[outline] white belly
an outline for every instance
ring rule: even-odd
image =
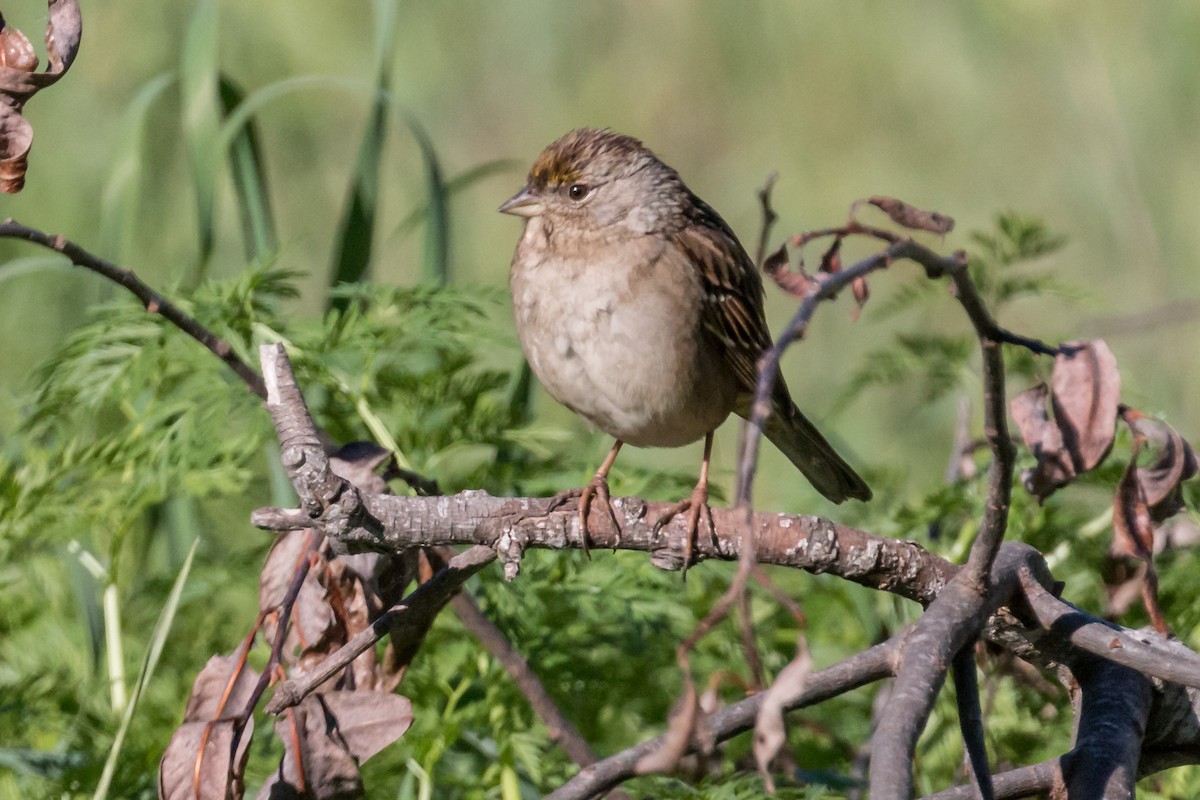
[[[680,446],[696,440],[717,427],[732,410],[736,388],[699,328],[700,282],[691,265],[658,257],[667,244],[647,237],[617,253],[610,246],[596,262],[537,263],[524,269],[514,269],[511,278],[515,317],[522,346],[535,374],[552,396],[616,439],[638,446]],[[646,281],[651,269],[658,273],[654,281]]]

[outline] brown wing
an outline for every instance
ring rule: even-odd
[[[750,258],[726,223],[715,211],[697,199],[691,223],[675,233],[674,242],[699,269],[705,293],[705,300],[701,314],[702,328],[719,342],[729,368],[737,377],[744,392],[753,394],[757,381],[757,359],[772,344],[763,309],[764,295],[762,282]],[[776,402],[781,384],[776,384]]]
[[[692,224],[677,232],[673,240],[699,270],[705,292],[701,321],[702,328],[719,342],[728,367],[737,376],[742,389],[735,412],[747,417],[758,379],[757,360],[772,344],[764,313],[764,290],[757,269],[728,226],[715,211],[697,199]],[[871,496],[871,490],[795,406],[781,374],[777,372],[772,399],[772,411],[763,431],[805,475],[824,496],[837,503],[851,497],[867,501]]]

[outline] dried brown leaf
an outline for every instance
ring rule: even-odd
[[[392,693],[359,690],[330,692],[323,695],[327,711],[335,718],[337,727],[349,753],[361,764],[401,737],[409,728],[413,720],[412,706],[408,698]]]
[[[392,452],[373,442],[360,441],[345,444],[330,456],[330,467],[335,474],[349,481],[362,490],[378,494],[388,493],[386,481],[375,471],[392,457]]]
[[[339,635],[340,629],[325,586],[320,582],[328,563],[323,558],[307,572],[291,611],[290,627],[281,658],[286,663],[295,663],[295,653],[324,648]],[[278,609],[294,579],[297,567],[308,557],[309,531],[289,531],[279,535],[269,553],[260,575],[260,610],[269,613]],[[273,642],[276,635],[276,615],[266,617],[263,626],[264,637]]]
[[[11,69],[22,72],[34,72],[38,65],[38,59],[31,43],[20,30],[3,22],[0,17],[0,67]]]
[[[218,718],[227,719],[238,716],[249,700],[259,676],[255,670],[245,663],[242,646],[229,656],[212,656],[195,680],[184,714],[184,722],[207,722]]]
[[[231,760],[230,753],[236,724],[234,720],[226,719],[213,722],[196,721],[184,723],[173,735],[160,761],[158,780],[158,797],[162,800],[240,800],[244,791],[241,778],[246,762],[253,730],[251,719],[239,742],[237,757]]]
[[[668,719],[668,725],[661,747],[641,757],[637,762],[634,769],[635,775],[672,772],[686,752],[695,727],[698,711],[697,692],[691,676],[685,672],[685,681],[684,694],[676,704]]]
[[[1062,433],[1063,444],[1070,456],[1076,473],[1081,474],[1095,467],[1105,458],[1112,446],[1120,394],[1120,378],[1115,358],[1102,339],[1064,344],[1056,358],[1051,383],[1051,400],[1055,418]]]
[[[275,723],[275,730],[284,745],[284,753],[279,767],[264,784],[258,795],[258,800],[277,800],[281,798],[309,798],[313,800],[352,800],[363,797],[365,793],[358,766],[339,740],[336,723],[328,718],[320,695],[311,695],[299,705],[286,711]]]
[[[1041,502],[1054,491],[1070,482],[1077,475],[1072,462],[1063,445],[1063,435],[1057,423],[1051,416],[1048,409],[1049,388],[1044,384],[1039,384],[1016,395],[1010,403],[1010,411],[1026,446],[1038,462],[1032,470],[1023,471],[1022,478],[1025,488]]]
[[[1156,454],[1152,463],[1137,468],[1137,479],[1155,522],[1161,522],[1183,509],[1180,484],[1197,473],[1197,459],[1189,443],[1171,426],[1165,422],[1148,417],[1133,409],[1125,409],[1121,415],[1134,434],[1153,448]]]
[[[861,276],[854,279],[851,284],[851,288],[856,302],[856,306],[851,313],[851,319],[856,322],[859,317],[862,309],[870,296],[869,286],[865,277]]]
[[[894,198],[879,196],[874,196],[867,199],[868,203],[881,209],[895,223],[909,229],[928,231],[943,236],[953,230],[955,222],[952,218],[935,211],[927,211],[919,209]]]
[[[1153,541],[1153,528],[1144,494],[1137,478],[1137,462],[1142,440],[1135,437],[1130,460],[1117,487],[1114,499],[1113,517],[1114,539],[1111,550],[1114,554],[1131,556],[1147,559],[1152,555]]]
[[[833,274],[841,271],[842,267],[842,262],[840,256],[841,245],[843,240],[841,236],[837,236],[833,241],[829,247],[822,255],[819,271],[826,273]]]
[[[36,72],[36,58],[26,37],[0,20],[0,82],[0,192],[15,193],[23,187],[33,135],[31,126],[21,115],[25,103],[38,91],[56,82],[69,68],[78,50],[81,33],[81,20],[77,0],[49,0],[49,20],[46,33],[49,67],[45,72]]]
[[[1145,495],[1137,476],[1137,461],[1142,438],[1135,437],[1131,458],[1114,495],[1113,524],[1114,536],[1110,551],[1116,555],[1131,555],[1146,563],[1142,593],[1144,605],[1154,627],[1161,633],[1166,633],[1168,628],[1158,603],[1157,593],[1158,585],[1156,572],[1153,563],[1154,529]]]
[[[753,749],[756,762],[768,793],[774,793],[775,788],[770,766],[786,739],[784,712],[785,706],[803,692],[814,663],[805,641],[802,637],[798,643],[796,656],[779,674],[764,694],[756,717]]]
[[[786,242],[766,257],[762,265],[762,269],[765,274],[773,277],[781,271],[786,271],[789,261],[789,254]]]
[[[281,797],[310,797],[319,800],[345,800],[364,796],[358,766],[400,738],[412,723],[412,703],[399,695],[370,691],[336,691],[310,696],[275,722],[275,729],[284,744],[285,752],[279,769],[264,786],[258,797],[262,800]]]

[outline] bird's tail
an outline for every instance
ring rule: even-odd
[[[783,408],[777,401],[773,412],[766,420],[764,430],[766,437],[787,456],[821,494],[834,503],[840,503],[850,497],[864,501],[871,499],[872,492],[863,479],[838,454],[817,429],[795,406],[789,398]]]

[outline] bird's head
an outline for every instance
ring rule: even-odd
[[[662,220],[678,208],[684,190],[676,173],[664,164],[637,139],[610,131],[584,128],[572,131],[548,146],[536,159],[521,190],[499,207],[499,211],[526,218],[543,217],[556,227],[573,220],[573,227],[585,230],[605,230],[617,225],[641,233],[657,229]]]

